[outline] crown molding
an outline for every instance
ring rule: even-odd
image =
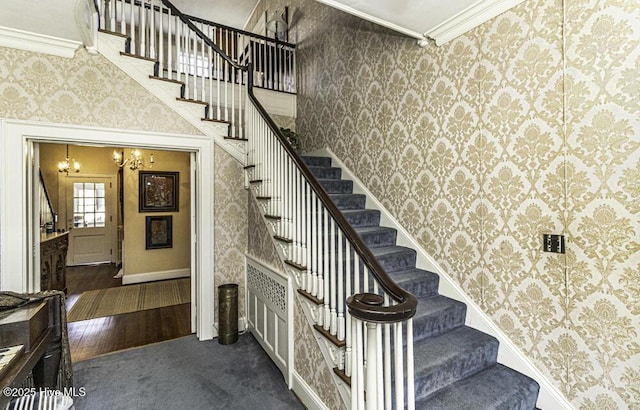
[[[0,27],[0,46],[47,54],[68,58],[73,58],[76,51],[82,43],[78,41],[69,40],[5,27]]]
[[[482,0],[465,9],[461,12],[425,33],[426,36],[435,40],[436,45],[440,46],[482,24],[526,0]]]

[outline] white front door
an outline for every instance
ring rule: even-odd
[[[67,266],[79,265],[113,261],[114,251],[112,241],[113,218],[112,199],[115,188],[113,177],[86,177],[69,175],[66,179],[66,196],[67,208],[66,212],[67,229],[69,229],[69,248],[67,260]]]

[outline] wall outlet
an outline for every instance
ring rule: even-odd
[[[558,253],[563,254],[565,253],[565,239],[564,235],[552,234],[543,234],[543,250],[546,252]]]

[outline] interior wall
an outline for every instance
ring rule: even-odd
[[[414,41],[310,0],[263,0],[255,14],[288,4],[292,13],[292,41],[296,42],[299,82],[297,129],[305,149],[331,148],[452,277],[577,408],[630,408],[640,402],[640,345],[637,340],[640,323],[638,276],[640,261],[640,222],[638,205],[640,201],[640,130],[638,96],[640,88],[640,11],[634,2],[603,0],[568,2],[560,0],[529,0],[443,46],[417,47]],[[542,252],[542,233],[566,234],[567,251],[565,255]]]
[[[142,158],[148,163],[150,153],[154,155],[155,162],[152,168],[145,168],[144,171],[163,172],[178,172],[178,200],[179,206],[177,212],[139,212],[139,181],[140,175],[138,170],[133,171],[125,166],[123,178],[124,194],[124,244],[123,265],[125,281],[138,274],[145,274],[176,270],[186,270],[190,272],[191,254],[191,238],[190,186],[191,182],[190,173],[190,153],[183,152],[140,150]],[[172,248],[146,249],[146,218],[152,216],[172,216]],[[129,150],[125,149],[125,159]]]

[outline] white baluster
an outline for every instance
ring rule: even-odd
[[[172,40],[173,34],[173,26],[172,24],[173,18],[171,9],[168,9],[167,24],[167,78],[173,79],[173,62],[174,48]]]
[[[352,408],[359,409],[364,409],[364,405],[365,401],[364,396],[364,355],[363,322],[357,319],[353,320],[356,339],[355,341],[353,370],[352,381]],[[355,387],[356,394],[353,394],[353,387]],[[353,401],[355,397],[355,406]]]
[[[377,381],[378,359],[377,345],[378,337],[377,325],[375,323],[367,322],[366,325],[366,336],[367,340],[366,355],[366,390],[369,394],[366,401],[366,410],[378,410],[378,400],[377,389],[378,385]]]
[[[136,53],[136,38],[135,33],[136,29],[135,22],[135,15],[134,11],[135,7],[134,5],[134,1],[131,1],[130,4],[130,53],[135,55]]]
[[[345,337],[344,305],[344,270],[343,266],[344,262],[343,249],[344,243],[342,230],[338,229],[338,236],[337,240],[338,246],[337,270],[338,268],[337,283],[337,339],[343,341]]]
[[[119,0],[120,2],[120,33],[124,35],[126,35],[126,27],[125,8],[125,4],[124,0]]]
[[[402,322],[393,324],[395,332],[394,339],[394,353],[395,375],[395,386],[396,408],[400,409],[404,407],[404,379],[403,356],[403,349]]]
[[[165,76],[163,75],[165,63],[164,60],[164,16],[162,3],[160,0],[159,9],[159,17],[158,50],[158,71],[157,75],[161,78]]]
[[[331,229],[331,238],[330,236],[331,247],[330,258],[331,256],[330,269],[330,332],[333,336],[337,334],[337,312],[336,308],[337,302],[337,271],[336,248],[336,235],[337,237],[335,222],[332,217],[330,221]]]
[[[156,14],[155,9],[154,0],[150,0],[150,13],[149,17],[150,21],[149,46],[149,58],[155,59],[157,55],[155,48],[156,44],[155,45],[156,29]]]
[[[407,410],[415,410],[415,399],[414,364],[413,337],[413,318],[410,318],[407,322],[407,350],[406,354],[407,360]]]
[[[384,324],[384,380],[385,402],[385,409],[390,409],[392,405],[392,396],[391,365],[391,350],[390,346],[391,340],[391,329],[389,324]],[[384,299],[384,305],[389,307],[389,297],[385,292]]]
[[[330,235],[331,237],[331,227],[327,209],[323,207],[323,229],[325,233],[324,256],[324,267],[323,271],[324,283],[324,292],[323,296],[324,302],[324,311],[323,326],[325,330],[329,330],[331,322],[330,302],[331,296],[331,277],[330,272],[331,256],[332,252],[330,248],[331,242]]]
[[[116,32],[116,0],[109,0],[108,7],[109,5],[109,11],[110,23],[108,29],[109,31]]]
[[[209,106],[208,119],[214,119],[214,106],[218,103],[214,100],[213,85],[214,79],[213,77],[215,68],[213,62],[213,49],[209,46],[207,47],[206,62],[209,72]],[[212,28],[209,24],[207,27],[207,35],[210,39],[212,38],[211,33]]]
[[[345,325],[346,329],[345,342],[345,360],[344,358],[345,368],[344,370],[347,377],[351,377],[351,356],[352,352],[351,327],[349,324],[351,321],[351,317],[348,310],[345,313]],[[346,275],[345,294],[348,296],[353,294],[352,289],[352,281],[351,254],[352,254],[351,243],[347,242],[345,261],[346,267],[345,277]]]
[[[146,1],[142,0],[140,8],[140,47],[140,56],[145,57],[146,55],[146,32],[147,28],[146,24]]]

